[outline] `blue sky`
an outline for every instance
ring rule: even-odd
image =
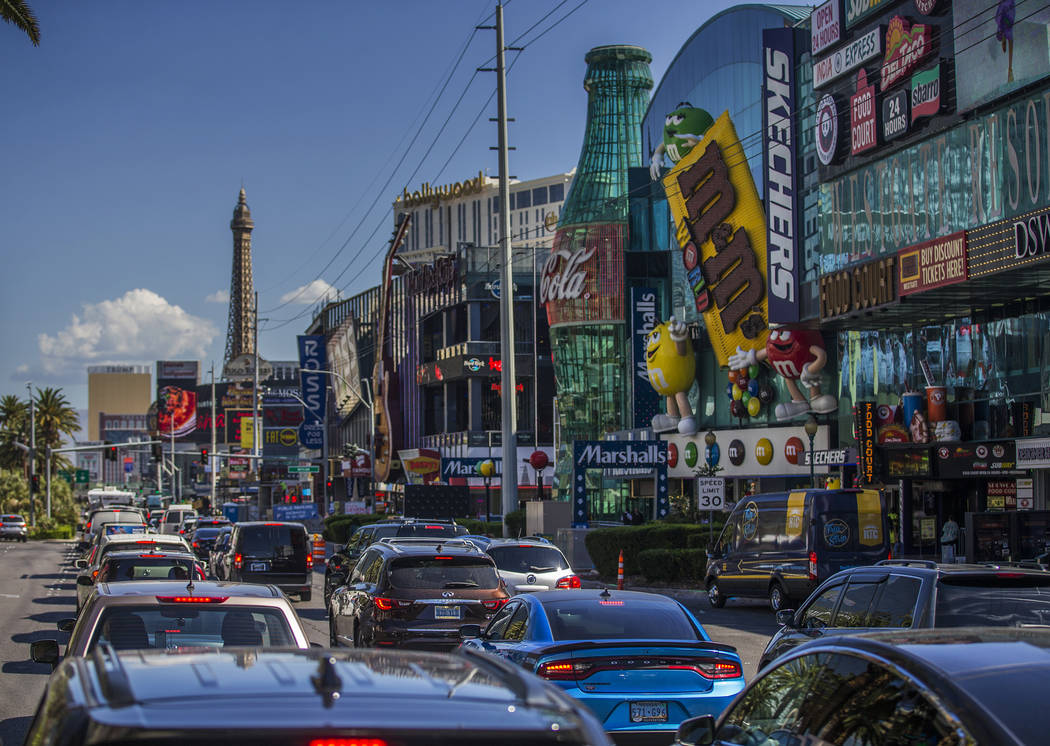
[[[254,274],[261,312],[260,353],[271,360],[295,359],[295,335],[303,332],[322,288],[351,295],[379,282],[378,258],[389,236],[391,202],[404,186],[459,181],[482,170],[496,176],[494,105],[483,108],[495,85],[494,74],[481,72],[468,87],[476,67],[492,65],[494,32],[471,30],[496,7],[494,0],[280,3],[269,0],[224,0],[220,2],[28,0],[41,24],[42,44],[36,48],[14,26],[0,24],[3,167],[0,171],[0,237],[5,270],[0,276],[0,394],[25,394],[24,383],[61,387],[75,407],[87,407],[86,365],[153,362],[158,359],[197,359],[220,368],[225,344],[232,248],[229,223],[242,183],[254,218]],[[553,14],[525,36],[508,81],[512,174],[523,180],[569,170],[576,165],[585,122],[584,55],[593,45],[635,43],[651,50],[656,81],[698,25],[733,2],[649,0],[512,0],[504,10],[508,45],[553,10]],[[462,51],[463,56],[443,95],[436,95]],[[309,284],[293,303],[285,300]],[[434,111],[417,136],[424,115]]]

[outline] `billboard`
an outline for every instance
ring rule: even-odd
[[[696,146],[664,177],[663,182],[677,230],[677,237],[687,269],[701,268],[701,276],[692,289],[698,310],[702,310],[708,335],[720,366],[728,366],[728,357],[739,347],[764,347],[768,333],[766,218],[744,152],[728,113],[724,112]]]
[[[332,333],[327,343],[328,367],[334,374],[331,379],[337,411],[344,416],[349,415],[356,407],[361,400],[359,362],[357,350],[357,323],[352,315],[341,322]]]
[[[567,323],[624,321],[623,286],[623,255],[625,247],[625,225],[620,222],[558,229],[552,249],[542,268],[539,292],[539,302],[545,305],[550,327]]]
[[[633,396],[633,428],[649,428],[654,416],[663,411],[664,399],[653,387],[648,375],[646,352],[649,333],[661,323],[657,289],[649,287],[631,288],[631,337]]]
[[[157,403],[157,422],[158,432],[164,436],[182,438],[191,435],[196,430],[196,411],[197,407],[196,390],[199,378],[199,365],[197,361],[156,361]]]
[[[323,422],[327,404],[326,394],[327,388],[326,374],[311,372],[318,370],[327,370],[325,339],[322,335],[300,335],[297,336],[300,366],[300,382],[303,400],[307,405],[304,409],[304,421],[300,428],[300,441],[304,447],[312,449],[321,448],[323,443]]]
[[[1050,72],[1050,9],[1043,0],[1020,0],[995,3],[988,0],[954,0],[955,74],[957,109],[961,112],[994,100],[1047,76]]]
[[[798,141],[796,123],[798,116],[795,93],[795,31],[790,28],[763,29],[764,63],[764,160],[767,231],[769,293],[769,321],[784,323],[798,322],[800,316],[798,290],[798,235],[801,228],[798,170],[795,145]],[[814,13],[824,8],[837,8],[837,0],[831,0]]]

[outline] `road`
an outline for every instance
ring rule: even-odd
[[[50,666],[35,664],[29,658],[29,644],[38,639],[55,638],[63,648],[69,635],[56,630],[56,622],[75,615],[75,570],[71,562],[77,556],[72,542],[46,541],[40,542],[0,544],[0,566],[7,569],[0,577],[0,626],[8,634],[0,642],[0,655],[4,676],[0,677],[0,744],[11,746],[22,744],[50,672]],[[702,595],[682,592],[678,597],[699,619],[714,641],[735,645],[744,663],[744,675],[749,681],[755,674],[757,663],[765,644],[777,627],[766,604],[731,601],[724,609],[712,609]],[[295,605],[312,641],[323,646],[328,645],[328,628],[322,600],[323,573],[315,573],[313,599],[309,602]]]

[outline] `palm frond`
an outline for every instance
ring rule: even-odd
[[[38,22],[31,8],[22,0],[0,0],[0,17],[5,21],[14,25],[26,33],[35,47],[40,45],[40,31]]]

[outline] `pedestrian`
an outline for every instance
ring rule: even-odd
[[[633,520],[633,515],[629,509],[625,508],[622,515],[622,523],[625,525],[632,525],[634,521]]]
[[[954,563],[958,547],[959,527],[950,513],[947,519],[943,525],[940,540],[942,555],[942,562],[947,563]]]
[[[639,509],[635,508],[632,514],[632,525],[642,525],[645,521],[644,517]]]

